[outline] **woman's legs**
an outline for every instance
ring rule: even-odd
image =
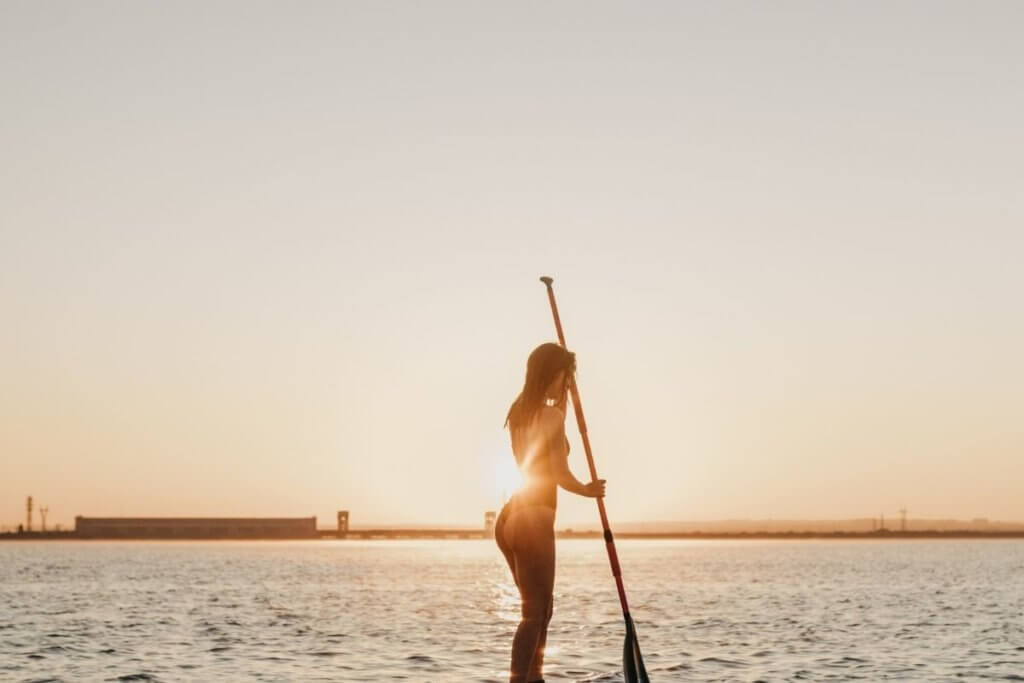
[[[543,651],[546,641],[546,632],[551,617],[555,562],[553,524],[554,510],[543,506],[526,506],[515,511],[509,518],[503,531],[514,556],[514,577],[519,588],[522,601],[522,617],[513,641],[511,660],[510,683],[523,683],[542,679]]]
[[[497,545],[505,558],[514,579],[518,586],[518,581],[515,577],[515,563],[514,554],[507,539],[504,529],[507,519],[511,512],[510,507],[511,500],[502,509],[497,517],[494,528],[494,534]]]
[[[543,623],[528,674],[527,681],[532,682],[543,680],[544,651],[545,651],[548,628],[552,614],[553,604],[553,600],[549,599],[546,617]]]

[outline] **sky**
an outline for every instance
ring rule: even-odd
[[[1014,2],[668,2],[631,3],[317,2],[7,2],[0,9],[0,525],[21,523],[27,494],[50,509],[49,524],[72,525],[74,516],[311,516],[332,527],[336,510],[350,509],[352,524],[477,524],[512,491],[516,473],[502,420],[521,386],[529,350],[556,337],[540,275],[553,276],[568,344],[578,354],[578,382],[611,521],[897,516],[1024,520],[1024,325],[1020,261],[1024,250],[1024,42],[1024,5]],[[594,502],[562,491],[557,524],[597,523]],[[588,480],[583,449],[570,416],[571,469]]]

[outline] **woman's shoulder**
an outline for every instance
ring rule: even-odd
[[[532,440],[541,437],[550,438],[564,434],[565,414],[555,406],[543,405],[531,418],[523,422],[517,421],[509,426],[509,430],[514,439],[518,436]]]
[[[539,430],[544,434],[550,436],[556,435],[564,432],[565,414],[558,408],[553,406],[545,405],[540,410],[536,418],[536,424]]]

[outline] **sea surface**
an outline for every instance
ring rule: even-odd
[[[0,681],[244,681],[506,681],[511,640],[519,618],[519,597],[508,569],[493,542],[474,540],[428,541],[190,542],[0,542]],[[739,541],[623,540],[617,544],[641,646],[652,681],[943,681],[1024,680],[1024,540]],[[620,681],[624,627],[602,540],[559,540],[555,601],[545,673],[547,681]]]

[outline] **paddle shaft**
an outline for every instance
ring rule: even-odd
[[[602,524],[607,551],[612,572],[615,579],[620,601],[624,616],[629,620],[629,610],[617,554],[605,509],[603,498],[596,498]],[[571,377],[569,386],[578,426],[581,436],[587,460],[592,481],[598,480],[582,406],[575,377]],[[563,348],[567,348],[552,285],[552,278],[542,276],[541,281],[545,284],[552,312],[559,341]]]

